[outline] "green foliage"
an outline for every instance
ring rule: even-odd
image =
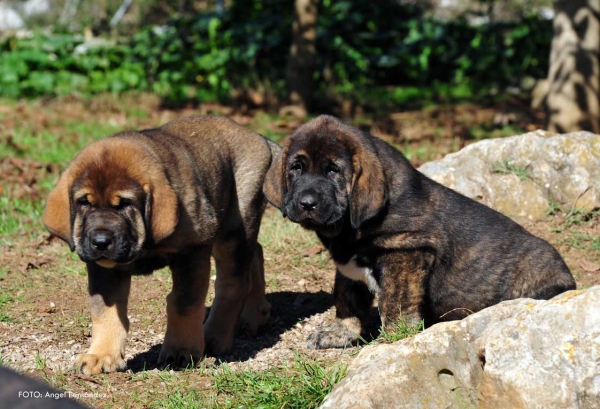
[[[562,212],[562,208],[560,204],[551,196],[549,199],[548,206],[546,210],[547,215],[552,216],[556,216],[557,214]]]
[[[36,353],[35,359],[36,369],[40,371],[42,371],[46,369],[47,365],[47,358],[42,357],[39,352],[38,350]]]
[[[257,372],[248,370],[233,371],[224,363],[221,373],[215,378],[215,385],[218,393],[227,396],[225,407],[270,408],[316,408],[332,389],[345,375],[347,371],[347,366],[339,363],[334,365],[323,365],[319,362],[298,356],[292,366],[283,368],[273,368],[269,370]]]
[[[600,253],[600,236],[596,236],[581,232],[577,231],[573,231],[573,232],[565,237],[559,238],[557,241],[558,244],[564,244],[570,247],[591,252]]]
[[[504,174],[512,174],[516,175],[521,182],[527,179],[533,179],[527,168],[519,168],[513,164],[506,160],[495,164],[492,170],[493,173]]]
[[[41,228],[41,218],[43,211],[42,203],[39,201],[33,201],[25,198],[19,199],[11,197],[10,192],[4,192],[0,194],[0,245],[4,245],[10,243],[9,236],[16,234],[28,234],[37,235]],[[2,304],[2,299],[0,294],[0,307]],[[32,224],[36,229],[31,229]]]
[[[0,322],[10,323],[13,322],[17,322],[11,316],[7,314],[9,310],[7,304],[11,303],[14,299],[9,291],[0,290]]]
[[[119,93],[128,90],[151,90],[171,101],[229,99],[234,93],[251,89],[266,91],[280,97],[285,95],[285,69],[291,41],[291,24],[293,20],[293,0],[237,0],[225,14],[201,13],[193,17],[177,18],[160,27],[146,27],[127,40],[86,43],[80,36],[35,34],[31,39],[11,37],[0,41],[0,94],[12,97],[31,97],[45,95],[61,95],[76,92],[86,95],[107,92]],[[541,77],[546,75],[552,30],[551,22],[528,16],[518,23],[472,26],[464,19],[441,21],[421,16],[418,9],[389,2],[323,0],[317,26],[317,67],[314,75],[320,96],[329,97],[354,97],[355,90],[367,90],[374,86],[411,86],[392,96],[396,104],[405,104],[420,96],[424,87],[453,98],[470,98],[482,84],[508,85],[526,75]]]
[[[385,328],[381,327],[379,336],[376,341],[381,341],[387,343],[391,343],[396,342],[415,335],[424,330],[424,321],[422,320],[418,323],[409,322],[407,318],[403,316],[400,321],[392,325]]]

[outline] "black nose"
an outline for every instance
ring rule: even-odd
[[[113,240],[113,236],[111,232],[104,230],[95,230],[91,232],[90,237],[92,245],[95,249],[102,251],[107,249],[111,245]]]
[[[318,205],[318,200],[315,194],[311,193],[306,193],[300,197],[300,201],[299,201],[302,208],[307,211],[311,211],[315,209]]]

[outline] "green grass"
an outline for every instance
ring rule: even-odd
[[[495,164],[492,170],[493,173],[502,174],[512,174],[516,175],[521,182],[527,179],[533,179],[527,168],[519,168],[509,162],[509,161],[505,160]]]
[[[392,325],[385,328],[381,327],[379,337],[374,341],[376,342],[393,343],[415,335],[424,330],[424,321],[422,320],[418,323],[409,322],[407,318],[403,317],[400,321]]]
[[[568,228],[572,226],[576,226],[581,225],[594,219],[596,215],[600,214],[600,210],[587,211],[584,209],[572,209],[565,217],[565,226]]]
[[[225,364],[215,379],[216,392],[227,397],[225,407],[272,408],[312,408],[317,407],[332,389],[345,375],[348,367],[340,363],[333,365],[324,365],[320,362],[297,356],[293,363],[288,367],[282,367],[264,371],[233,371]]]
[[[339,362],[335,364],[326,364],[301,356],[297,356],[289,366],[273,367],[263,371],[244,369],[235,370],[225,363],[213,371],[213,379],[215,394],[202,393],[190,388],[183,388],[175,390],[166,397],[152,402],[152,407],[172,409],[201,408],[255,408],[268,409],[291,408],[316,408],[332,389],[347,373],[347,366]]]
[[[275,129],[273,125],[278,123],[281,119],[280,115],[267,113],[262,111],[256,114],[255,120],[255,124],[251,128],[252,130],[265,136],[275,142],[279,141],[290,133],[284,128],[280,131]]]
[[[600,252],[600,236],[594,236],[589,234],[576,231],[572,231],[567,237],[558,238],[557,243],[560,244],[564,244],[570,247],[582,250],[591,251],[596,253]]]
[[[204,397],[203,395],[193,390],[189,391],[183,391],[180,390],[170,393],[167,398],[159,400],[153,403],[151,407],[169,409],[189,409],[217,407],[216,402],[212,399]]]
[[[35,359],[36,369],[40,371],[44,371],[46,369],[47,365],[47,358],[42,357],[38,351],[36,354]]]
[[[400,149],[396,146],[397,149],[399,149],[409,161],[413,162],[415,161],[422,162],[428,159],[435,150],[435,147],[425,144],[416,147],[412,147],[406,139],[404,142],[404,146]]]
[[[600,214],[600,210],[594,210],[589,212],[584,209],[579,209],[573,208],[564,215],[562,226],[557,227],[552,230],[554,232],[560,233],[572,227],[581,225],[594,219],[595,215]],[[550,198],[548,207],[546,213],[550,216],[557,216],[560,214],[565,213],[561,205],[555,202],[553,198]]]
[[[15,301],[11,294],[7,289],[6,291],[2,289],[0,292],[0,322],[11,323],[16,322],[16,320],[6,313],[9,311],[7,305],[13,301]]]
[[[414,109],[422,108],[440,104],[463,102],[474,102],[493,99],[501,101],[501,97],[493,97],[490,92],[491,87],[477,87],[465,80],[464,82],[456,84],[435,83],[427,86],[417,86],[369,87],[359,90],[355,90],[354,96],[359,103],[363,105],[367,105],[375,109],[382,109],[390,106]]]
[[[492,123],[484,123],[477,126],[473,126],[469,128],[468,133],[468,138],[473,139],[477,141],[485,139],[506,137],[516,135],[523,134],[526,130],[518,126],[511,125],[507,125],[500,127],[498,127]]]
[[[562,208],[560,204],[556,202],[554,198],[550,196],[547,209],[546,210],[547,215],[551,216],[555,216],[560,213],[562,212]]]
[[[264,249],[268,249],[265,253],[266,266],[276,259],[278,271],[285,271],[293,273],[299,277],[309,275],[317,270],[334,271],[327,251],[307,257],[303,256],[321,245],[315,233],[301,228],[300,226],[284,218],[278,209],[274,214],[265,215],[262,220],[259,241]],[[269,283],[276,285],[278,279],[272,280],[269,274]]]
[[[0,312],[0,322],[9,323],[13,323],[17,321],[15,320],[6,314],[2,312]]]
[[[589,223],[597,220],[600,213],[600,209],[589,211],[582,209],[572,208],[566,213],[560,226],[553,228],[551,231],[555,233],[560,233],[563,235],[557,239],[557,244],[561,245],[565,245],[571,248],[588,251],[596,255],[600,255],[600,236],[590,234],[584,231],[578,231],[577,228],[584,226]],[[556,217],[564,212],[560,205],[550,198],[547,213],[550,216]]]
[[[12,198],[9,191],[0,194],[0,245],[5,245],[10,244],[9,236],[23,233],[36,235],[43,231],[43,227],[41,221],[43,210],[42,202],[38,200],[22,199]]]
[[[101,122],[83,122],[69,121],[64,123],[60,135],[46,130],[36,131],[26,128],[15,128],[12,132],[12,143],[3,147],[0,157],[18,157],[30,159],[45,163],[56,163],[63,167],[73,158],[78,151],[91,142],[115,133],[121,129],[115,126]]]

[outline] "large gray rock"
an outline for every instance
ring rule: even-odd
[[[586,132],[577,132],[555,136],[543,131],[536,131],[527,134],[505,138],[485,140],[470,145],[455,153],[448,155],[441,160],[426,163],[418,169],[431,178],[469,197],[477,200],[509,216],[524,217],[533,220],[541,220],[546,217],[549,201],[552,200],[567,210],[574,206],[588,211],[600,207],[600,136]]]
[[[392,344],[366,346],[351,363],[348,374],[325,399],[322,408],[491,408],[495,409],[536,408],[570,408],[593,409],[600,408],[600,285],[584,290],[569,291],[548,301],[525,299],[507,301],[483,310],[460,321],[440,323],[411,338]]]

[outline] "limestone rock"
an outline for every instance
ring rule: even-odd
[[[566,210],[574,206],[588,211],[600,207],[600,136],[587,132],[577,132],[561,135],[553,135],[541,130],[513,137],[485,140],[472,144],[455,153],[448,155],[441,160],[424,164],[418,170],[433,179],[469,197],[479,201],[509,216],[525,217],[534,220],[544,220],[550,199]]]
[[[491,408],[495,409],[536,408],[569,408],[600,409],[600,285],[585,290],[568,291],[548,301],[525,299],[506,301],[478,312],[462,320],[440,323],[411,338],[392,344],[366,346],[351,363],[348,374],[325,399],[322,408]]]

